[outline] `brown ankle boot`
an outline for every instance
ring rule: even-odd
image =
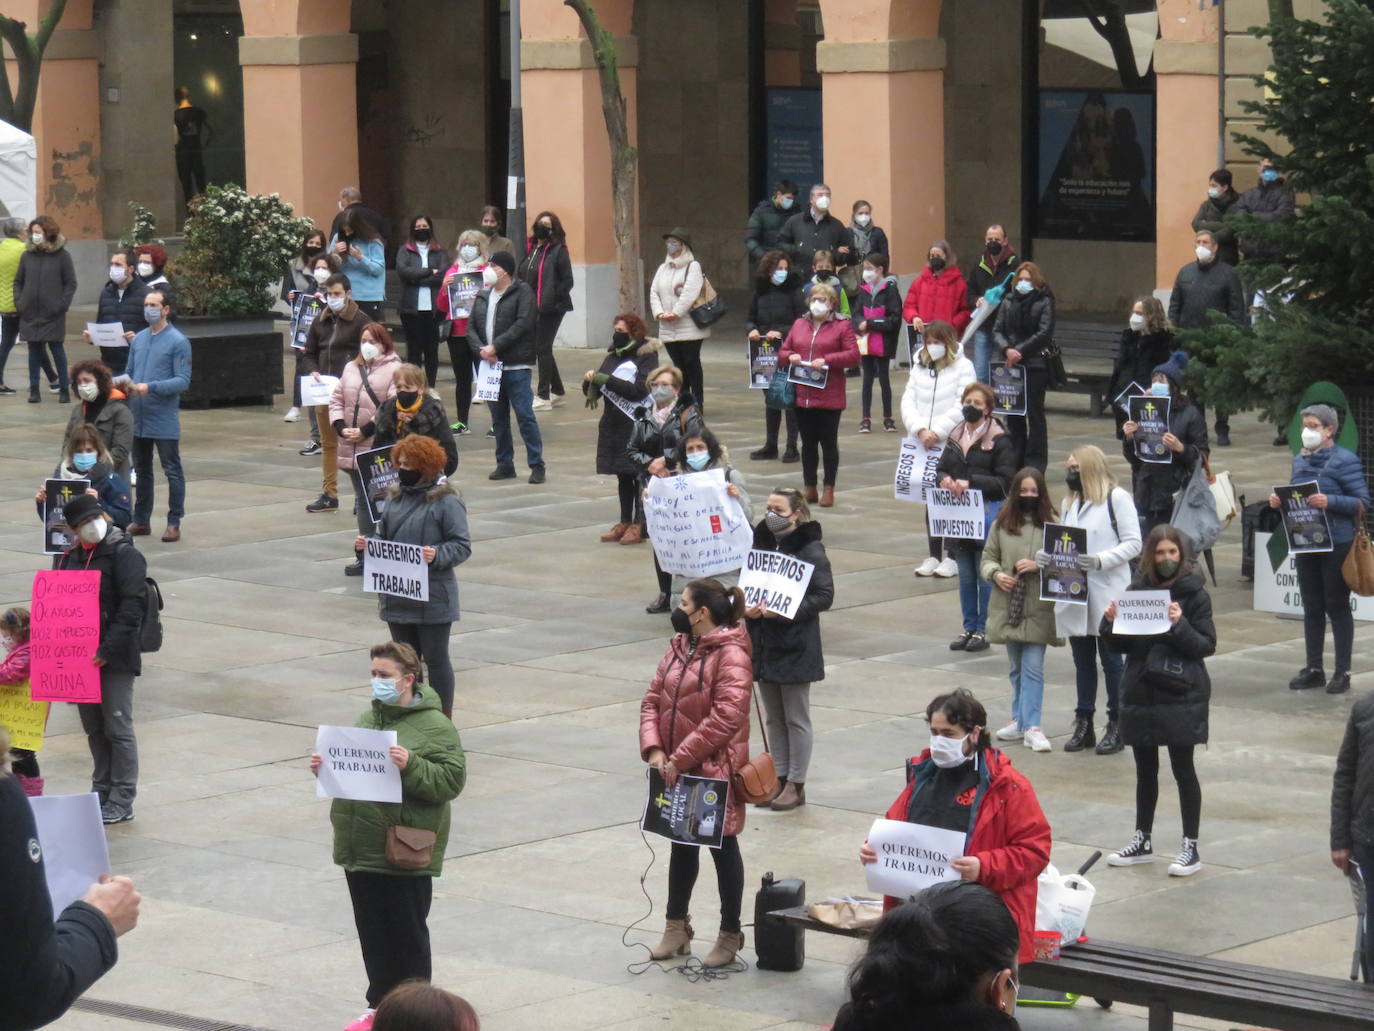
[[[643,532],[641,526],[637,524],[630,524],[620,539],[619,543],[623,545],[631,545],[640,543],[643,539]]]
[[[600,541],[609,543],[619,541],[629,527],[629,523],[619,522],[604,534],[600,536]]]
[[[821,507],[832,507],[834,504],[834,487],[830,485],[826,485],[823,489],[819,503]]]
[[[805,804],[805,799],[803,787],[789,781],[777,798],[771,804],[770,808],[774,811],[789,811]]]
[[[714,968],[726,966],[734,961],[737,953],[742,949],[745,939],[742,932],[727,932],[721,931],[713,947],[703,961],[703,967]]]
[[[769,797],[762,801],[755,803],[756,808],[770,809],[773,801],[780,795],[784,788],[786,783],[785,779],[780,778],[778,783]]]
[[[817,487],[813,486],[804,486],[803,491],[803,498],[809,503],[815,503],[818,499]]]
[[[690,917],[681,920],[667,919],[664,936],[658,946],[651,951],[650,958],[659,961],[679,956],[691,955],[691,942],[694,936],[694,932],[690,924]]]

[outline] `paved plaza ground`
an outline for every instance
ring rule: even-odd
[[[165,648],[148,659],[135,696],[142,769],[136,821],[109,829],[113,870],[133,875],[145,898],[139,928],[122,940],[119,965],[89,992],[91,998],[280,1031],[334,1031],[362,1010],[365,982],[343,876],[331,863],[328,803],[317,799],[305,764],[319,723],[351,723],[368,703],[368,647],[385,637],[373,600],[342,574],[354,532],[349,512],[306,514],[319,489],[319,460],[298,457],[306,424],[284,425],[283,405],[184,412],[182,449],[190,486],[181,543],[159,543],[165,507],[140,545],[167,599]],[[649,549],[597,543],[616,515],[614,481],[594,475],[595,417],[571,393],[565,406],[541,416],[549,482],[486,481],[494,462],[485,409],[476,406],[457,478],[470,513],[473,557],[458,570],[462,613],[450,646],[458,673],[456,712],[470,770],[431,913],[435,982],[470,999],[488,1031],[669,1028],[803,1031],[830,1023],[855,944],[812,935],[800,973],[745,972],[698,984],[670,972],[626,973],[645,951],[622,946],[622,934],[649,909],[638,880],[651,857],[636,827],[645,785],[637,748],[638,702],[669,637],[668,619],[643,612],[655,589]],[[1210,747],[1201,751],[1203,872],[1189,879],[1168,879],[1164,862],[1121,870],[1098,866],[1090,934],[1183,951],[1345,977],[1355,932],[1350,893],[1327,859],[1327,821],[1333,759],[1353,697],[1374,686],[1367,625],[1357,631],[1354,691],[1346,697],[1288,691],[1287,680],[1302,664],[1301,623],[1251,611],[1236,520],[1219,545]],[[924,706],[935,692],[966,685],[987,703],[994,728],[1008,719],[1010,695],[1002,649],[968,656],[946,648],[958,629],[957,583],[911,576],[925,543],[919,509],[891,498],[897,435],[857,435],[857,382],[851,383],[835,509],[818,511],[835,574],[835,608],[822,617],[827,675],[812,691],[817,737],[805,808],[786,814],[751,809],[741,843],[747,869],[746,923],[763,873],[805,878],[811,900],[865,889],[856,851],[871,821],[901,791],[903,762],[925,743]],[[1044,727],[1057,749],[1045,756],[1014,746],[1014,763],[1032,779],[1053,827],[1055,864],[1065,869],[1126,842],[1134,826],[1132,758],[1062,753],[1075,700],[1071,658],[1062,647],[1048,658]],[[32,492],[53,467],[69,408],[20,396],[0,398],[0,607],[26,602],[32,572],[42,566]],[[747,460],[762,438],[762,400],[747,389],[741,335],[733,319],[707,348],[708,418],[748,480],[758,509],[769,485],[800,484],[800,467]],[[1270,446],[1273,429],[1249,414],[1234,418],[1235,446],[1216,455],[1252,501],[1287,476],[1289,452]],[[1089,419],[1084,395],[1051,395],[1051,481],[1059,491],[1064,455],[1080,442],[1100,443],[1126,476],[1108,419]],[[73,709],[55,707],[43,763],[50,793],[87,790],[90,758]],[[1139,1010],[1100,1011],[1086,1000],[1072,1012],[1020,1011],[1027,1028],[1143,1028]],[[630,941],[657,940],[666,893],[666,843],[656,839],[647,887],[655,908]],[[693,907],[700,957],[717,931],[714,872],[704,863]],[[1177,797],[1165,765],[1155,849],[1172,855],[1178,836]],[[76,1031],[135,1028],[127,1018],[74,1011],[55,1026]],[[591,352],[558,353],[570,383],[600,359]],[[24,385],[22,347],[7,382]],[[444,369],[439,386],[450,404],[453,382]],[[1181,1026],[1227,1027],[1180,1016]]]

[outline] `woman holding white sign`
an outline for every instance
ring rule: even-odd
[[[1142,552],[1138,514],[1130,494],[1118,486],[1107,465],[1104,453],[1092,444],[1074,449],[1067,458],[1065,481],[1069,491],[1061,507],[1063,525],[1087,530],[1087,549],[1078,559],[1079,567],[1087,572],[1087,604],[1055,602],[1057,636],[1068,637],[1076,670],[1077,699],[1074,728],[1063,750],[1074,753],[1095,746],[1096,755],[1116,754],[1123,749],[1118,723],[1122,659],[1097,635],[1106,606],[1130,585],[1130,561]],[[1105,680],[1108,721],[1101,740],[1097,740],[1093,720],[1097,696],[1099,659]],[[1049,566],[1050,555],[1039,549],[1034,557],[1042,571]]]
[[[752,685],[749,639],[741,622],[746,610],[743,592],[737,587],[727,589],[716,579],[699,579],[687,584],[671,617],[675,633],[642,701],[639,737],[641,759],[658,770],[669,788],[683,774],[730,781],[733,773],[749,761],[749,725]],[[722,844],[711,852],[717,871],[721,911],[719,936],[702,965],[716,968],[731,963],[744,943],[740,920],[744,888],[744,868],[737,840],[745,821],[745,805],[730,790]],[[665,935],[650,957],[657,961],[690,954],[694,934],[688,910],[699,868],[700,846],[672,843]]]
[[[372,703],[354,725],[360,728],[395,731],[397,744],[389,749],[389,759],[400,771],[402,796],[399,804],[335,798],[331,805],[334,863],[344,869],[368,981],[367,1009],[348,1031],[365,1031],[372,1026],[373,1012],[392,988],[414,977],[428,982],[432,971],[427,919],[431,904],[433,879],[441,875],[449,833],[451,803],[466,785],[465,755],[455,726],[439,712],[440,699],[419,684],[420,661],[408,644],[389,641],[371,648]],[[312,753],[309,768],[317,777],[325,758]]]
[[[1354,539],[1357,518],[1363,521],[1364,507],[1370,503],[1370,494],[1359,457],[1354,452],[1335,443],[1340,421],[1335,407],[1315,403],[1302,411],[1301,451],[1293,458],[1290,483],[1316,483],[1319,492],[1306,498],[1308,505],[1325,513],[1331,531],[1332,551],[1295,554],[1295,562],[1304,615],[1306,665],[1288,684],[1294,690],[1321,687],[1325,677],[1322,660],[1326,620],[1331,622],[1335,664],[1332,679],[1325,684],[1327,693],[1338,694],[1349,690],[1355,622],[1350,607],[1350,590],[1341,571]],[[1281,500],[1271,492],[1269,507],[1279,509]]]
[[[1004,501],[1016,467],[1016,450],[1013,439],[1004,426],[992,413],[996,407],[996,396],[988,385],[974,382],[968,385],[962,393],[962,420],[949,435],[937,469],[937,486],[960,497],[970,488],[982,492],[985,516],[983,535],[995,510]],[[947,537],[944,546],[952,555],[958,569],[960,602],[963,622],[961,635],[949,643],[950,650],[976,652],[987,649],[986,629],[992,584],[980,576],[984,543],[983,536],[976,540]]]
[[[721,469],[726,479],[726,492],[739,506],[745,520],[749,525],[753,524],[753,508],[744,476],[730,464],[727,450],[710,430],[703,427],[697,435],[686,437],[683,442],[685,468],[681,470],[682,474]],[[729,588],[738,584],[739,568],[722,573],[715,574],[715,578]],[[674,596],[679,595],[686,585],[686,578],[680,575],[674,575],[671,587]]]
[[[428,569],[429,600],[421,601],[382,592],[378,596],[380,618],[386,622],[394,639],[414,647],[427,668],[430,686],[439,697],[444,714],[451,716],[454,690],[454,674],[448,649],[452,623],[459,619],[458,590],[454,569],[472,554],[465,505],[454,486],[443,480],[444,450],[428,436],[407,436],[393,450],[392,461],[397,470],[398,482],[388,490],[386,506],[376,532],[379,539],[420,546]],[[354,546],[363,550],[367,542],[359,535]]]
[[[1136,829],[1130,844],[1108,856],[1109,865],[1124,866],[1153,861],[1152,829],[1158,795],[1159,747],[1167,747],[1179,794],[1183,833],[1181,850],[1167,872],[1172,876],[1189,876],[1201,868],[1198,841],[1202,793],[1193,762],[1194,747],[1208,742],[1208,712],[1211,684],[1204,660],[1215,652],[1217,638],[1210,598],[1185,536],[1168,524],[1152,529],[1141,555],[1138,575],[1130,591],[1167,591],[1171,600],[1166,611],[1169,629],[1161,634],[1127,633],[1119,618],[1119,602],[1114,598],[1106,607],[1101,627],[1107,647],[1128,657],[1122,686],[1121,739],[1132,747],[1136,769]]]
[[[813,520],[808,506],[800,491],[788,488],[774,490],[768,498],[766,516],[754,529],[754,550],[776,551],[813,565],[814,571],[792,618],[786,618],[755,604],[746,611],[753,648],[753,670],[764,702],[773,756],[779,779],[779,792],[771,801],[757,804],[778,811],[788,811],[805,804],[805,786],[813,745],[809,698],[810,685],[825,676],[819,615],[831,607],[834,595],[833,575],[822,540],[821,525]]]

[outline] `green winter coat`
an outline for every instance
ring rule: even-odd
[[[417,703],[406,708],[374,701],[354,725],[361,728],[397,731],[397,743],[409,751],[409,760],[401,775],[403,800],[400,804],[334,799],[330,810],[334,833],[333,861],[351,873],[359,871],[404,876],[440,876],[450,827],[450,802],[459,795],[465,784],[465,757],[456,727],[442,712],[438,698],[432,691],[416,687]],[[431,865],[424,870],[404,870],[391,866],[385,859],[387,827],[397,824],[437,832]]]
[[[994,584],[988,607],[986,634],[988,641],[994,643],[1020,642],[1062,646],[1064,640],[1055,636],[1056,628],[1053,602],[1040,601],[1040,570],[1021,574],[1026,583],[1025,602],[1022,621],[1016,627],[1007,624],[1010,594],[997,586],[994,578],[998,572],[1017,577],[1014,569],[1017,562],[1024,558],[1033,560],[1035,553],[1043,545],[1043,529],[1035,526],[1031,519],[1027,518],[1022,521],[1020,535],[1014,534],[994,523],[983,550],[981,577]]]

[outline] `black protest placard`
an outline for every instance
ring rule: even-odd
[[[1310,497],[1321,492],[1317,482],[1304,483],[1276,486],[1272,490],[1280,499],[1280,508],[1290,551],[1296,554],[1330,552],[1334,547],[1326,511],[1312,506]]]
[[[1087,529],[1059,524],[1048,523],[1044,526],[1043,549],[1050,557],[1049,567],[1042,571],[1040,600],[1086,605],[1088,592],[1087,572],[1078,567],[1078,558],[1087,551]]]
[[[452,319],[465,319],[470,317],[474,299],[483,286],[481,274],[477,272],[461,272],[455,274],[448,286],[449,314]]]
[[[754,389],[768,389],[777,366],[777,357],[780,341],[761,336],[758,340],[748,339],[747,344],[749,371],[749,388]]]
[[[997,399],[997,407],[996,414],[1003,416],[1017,415],[1025,416],[1027,412],[1025,369],[1019,365],[1009,366],[1004,363],[995,363],[990,366],[992,387]]]
[[[648,767],[648,791],[641,823],[642,830],[685,844],[720,848],[724,834],[728,793],[728,781],[689,775],[680,775],[671,789],[666,787],[663,777],[655,767]]]
[[[817,389],[823,389],[828,381],[829,369],[827,365],[817,368],[803,362],[797,362],[790,365],[788,373],[788,380],[798,386]]]
[[[1166,464],[1172,461],[1173,454],[1163,441],[1164,435],[1170,432],[1169,423],[1171,400],[1166,396],[1150,395],[1130,396],[1127,400],[1127,419],[1137,425],[1133,440],[1136,456],[1145,463]]]
[[[301,350],[305,348],[310,326],[325,308],[325,301],[312,294],[299,294],[292,306],[290,343],[294,349]]]
[[[364,496],[373,523],[379,522],[385,508],[385,498],[388,488],[398,482],[397,472],[391,462],[392,447],[384,447],[358,453],[355,457],[356,466],[363,484]]]
[[[76,543],[76,536],[64,521],[64,507],[67,502],[85,493],[90,488],[90,481],[85,479],[50,479],[45,482],[46,500],[44,504],[43,519],[44,554],[61,554]]]

